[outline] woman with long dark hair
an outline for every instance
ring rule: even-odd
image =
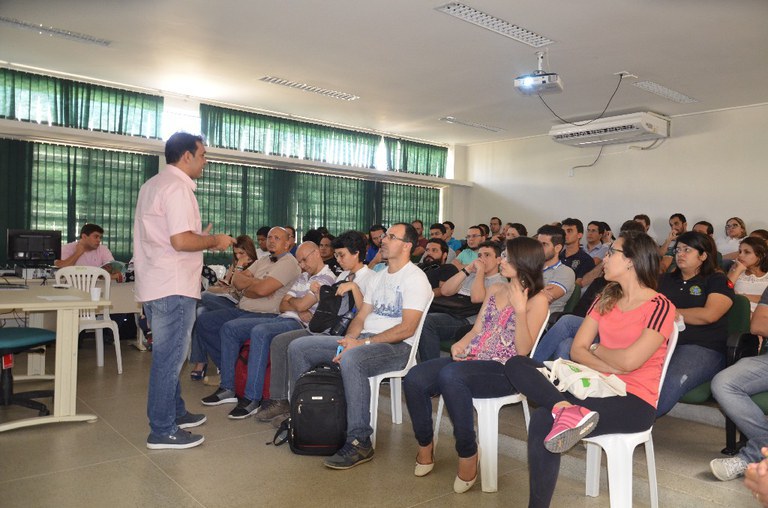
[[[659,258],[655,242],[645,233],[624,231],[610,247],[603,262],[605,277],[609,282],[592,306],[576,335],[571,351],[571,359],[605,374],[615,374],[625,382],[627,395],[601,398],[588,397],[582,401],[568,392],[562,393],[538,370],[543,364],[525,356],[512,357],[503,368],[514,388],[540,406],[531,415],[528,437],[528,455],[530,494],[529,507],[545,507],[550,505],[559,472],[560,456],[587,435],[641,432],[651,427],[655,419],[655,409],[663,364],[667,350],[667,343],[674,327],[674,307],[667,298],[656,292]],[[593,342],[599,333],[600,343]]]
[[[495,284],[489,288],[473,329],[451,347],[451,356],[426,361],[412,368],[404,380],[404,391],[416,438],[419,445],[414,474],[419,477],[428,474],[434,467],[433,444],[432,397],[442,394],[449,415],[453,423],[459,461],[458,472],[454,482],[454,492],[464,493],[474,485],[478,475],[478,458],[472,398],[492,398],[512,394],[513,389],[504,375],[504,364],[510,357],[529,354],[547,315],[548,303],[541,291],[544,285],[542,274],[544,259],[543,249],[538,241],[524,236],[507,241],[507,260],[501,261],[501,273],[511,281],[507,284]]]
[[[734,293],[744,295],[749,299],[752,313],[754,312],[760,299],[768,284],[768,244],[762,238],[750,236],[743,239],[739,246],[738,256],[732,265],[728,273],[728,278],[734,285]]]

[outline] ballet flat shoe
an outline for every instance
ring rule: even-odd
[[[461,494],[467,492],[473,487],[476,482],[479,475],[478,473],[472,480],[468,481],[462,480],[458,475],[455,477],[454,484],[453,488],[455,493]]]
[[[429,464],[421,464],[417,462],[415,466],[414,473],[415,477],[423,477],[430,473],[434,468],[434,462]]]

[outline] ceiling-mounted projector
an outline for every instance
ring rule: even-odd
[[[529,74],[518,76],[514,81],[514,86],[518,92],[526,96],[535,95],[559,93],[563,90],[562,82],[558,74],[550,72],[545,72],[543,68],[544,52],[537,52],[538,69]]]

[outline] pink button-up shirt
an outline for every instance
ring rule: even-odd
[[[167,166],[141,186],[137,202],[134,224],[134,249],[135,293],[137,301],[145,302],[173,295],[177,295],[200,298],[200,279],[203,263],[202,251],[194,252],[176,251],[171,244],[171,236],[189,231],[200,234],[202,230],[198,204],[195,196],[196,184],[186,173],[171,164]]]

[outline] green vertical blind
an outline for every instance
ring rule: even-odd
[[[384,141],[386,148],[388,170],[439,177],[444,178],[447,159],[447,148],[393,138],[385,137]]]
[[[159,139],[163,110],[163,97],[54,77],[40,75],[2,68],[0,72],[0,117],[44,124]]]

